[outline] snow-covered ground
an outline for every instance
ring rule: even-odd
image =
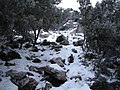
[[[37,73],[30,71],[29,71],[28,67],[31,66],[35,66],[40,67],[44,66],[49,65],[49,66],[59,70],[70,70],[66,73],[67,75],[67,81],[59,87],[53,87],[49,90],[91,90],[89,86],[89,85],[93,83],[88,79],[93,78],[96,76],[92,70],[93,68],[92,64],[89,64],[89,66],[85,66],[79,61],[83,60],[78,58],[83,56],[83,52],[80,46],[75,46],[71,43],[73,43],[73,41],[77,41],[79,39],[83,39],[83,34],[81,33],[77,35],[77,36],[72,33],[73,31],[74,30],[70,30],[68,31],[58,31],[60,32],[54,31],[50,31],[49,34],[50,34],[49,37],[45,38],[39,38],[38,42],[41,41],[42,41],[45,39],[49,40],[47,41],[55,42],[56,38],[60,35],[62,34],[67,37],[70,43],[70,45],[63,46],[61,50],[57,52],[56,53],[53,49],[52,51],[49,46],[42,46],[38,45],[36,46],[40,49],[46,49],[43,52],[39,50],[38,52],[33,52],[29,50],[32,48],[27,49],[23,48],[22,50],[16,49],[17,52],[21,55],[22,59],[16,59],[9,62],[11,63],[15,63],[15,66],[10,66],[8,67],[4,66],[4,64],[5,62],[0,60],[0,79],[1,77],[2,81],[0,81],[0,90],[16,90],[18,89],[16,85],[15,85],[10,81],[10,77],[6,77],[4,73],[10,70],[14,70],[21,71],[30,72],[35,75],[33,76],[32,77],[36,79],[39,83],[36,88],[36,90],[38,89],[41,90],[40,88],[44,87],[45,85],[45,81],[39,81],[41,80],[41,76]],[[57,64],[52,64],[49,62],[48,61],[53,58],[57,58],[58,57],[62,57],[60,58],[65,59],[65,66],[63,67],[61,67]],[[34,56],[40,59],[41,61],[41,63],[34,63],[30,60],[28,60],[24,57],[31,57],[29,56]],[[72,53],[74,57],[74,62],[70,64],[68,64],[68,58]],[[83,80],[75,79],[69,79],[73,76],[78,76],[76,75],[80,75],[82,79]],[[77,53],[72,52],[72,48],[73,49],[77,50]],[[43,33],[46,34],[48,33]]]

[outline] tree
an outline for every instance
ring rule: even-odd
[[[80,3],[81,7],[80,7],[82,18],[80,24],[82,24],[84,27],[85,43],[88,47],[86,47],[89,51],[93,51],[99,53],[103,53],[103,55],[107,54],[112,55],[117,55],[119,53],[120,47],[119,40],[118,40],[120,33],[119,24],[119,20],[120,16],[118,16],[118,15],[120,8],[117,7],[119,7],[118,2],[117,0],[103,0],[100,4],[99,2],[97,3],[95,8],[91,7],[90,3],[89,5],[89,0],[82,0],[82,1],[80,0]],[[88,1],[88,3],[86,2]]]

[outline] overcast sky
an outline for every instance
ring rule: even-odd
[[[79,10],[78,7],[79,7],[79,3],[77,3],[77,0],[62,0],[62,3],[58,5],[61,7],[66,8],[64,9],[69,8],[73,8],[75,10]],[[91,0],[93,6],[95,6],[95,5],[97,1],[102,1],[100,0]]]

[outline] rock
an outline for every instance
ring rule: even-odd
[[[4,61],[8,61],[9,59],[7,56],[7,54],[1,51],[0,52],[0,59]]]
[[[8,56],[9,60],[16,59],[21,59],[21,58],[20,54],[14,51],[10,51],[7,53],[7,58]]]
[[[60,43],[60,44],[65,45],[69,45],[69,41],[66,39],[61,42]]]
[[[54,60],[54,58],[49,61],[49,63],[50,61],[52,65],[53,64],[57,63],[59,66],[64,67],[64,65],[65,61],[61,58],[60,57],[56,58]]]
[[[71,63],[75,62],[74,61],[74,58],[72,53],[68,58],[68,62]]]
[[[56,44],[58,45],[54,45],[50,46],[52,47],[52,49],[58,48],[62,48],[62,45],[60,45]]]
[[[29,78],[29,82],[24,86],[23,87],[19,87],[19,89],[17,90],[35,90],[35,89],[38,84],[38,83],[35,79],[31,78]]]
[[[61,50],[60,48],[55,48],[53,49],[57,52]]]
[[[26,48],[29,48],[33,46],[29,43],[27,43],[23,46]]]
[[[32,58],[30,57],[26,57],[28,56],[24,57],[28,60],[32,60]]]
[[[36,47],[32,47],[32,51],[34,52],[38,52],[38,48]]]
[[[30,66],[29,69],[31,71],[32,71],[36,72],[40,74],[44,74],[44,67],[40,67],[40,68],[34,66]]]
[[[49,62],[52,64],[56,64],[55,60],[53,59],[52,58]]]
[[[82,40],[78,40],[77,42],[73,42],[73,45],[76,46],[82,46],[84,41]]]
[[[77,53],[77,50],[73,49],[72,48],[72,52]]]
[[[46,50],[43,48],[40,50],[43,52]]]
[[[6,71],[6,76],[10,76],[12,79],[19,80],[25,78],[27,74],[26,72],[18,72],[15,70],[11,70],[7,72]]]
[[[66,82],[67,81],[66,77],[66,73],[64,71],[60,71],[55,69],[48,66],[47,65],[44,69],[44,74],[45,72],[44,76],[45,74],[45,80],[49,81],[53,86],[58,87],[62,84]]]
[[[66,72],[57,70],[48,66],[44,67],[40,67],[40,68],[32,66],[29,68],[29,69],[36,72],[40,74],[44,74],[44,80],[49,81],[53,86],[58,87],[62,84],[66,82],[67,81],[66,76]]]
[[[41,60],[37,58],[32,61],[32,62],[36,63],[40,63],[41,61]]]
[[[4,61],[7,61],[15,59],[21,59],[21,58],[20,54],[12,50],[8,50],[10,49],[4,51],[0,51],[0,59]]]
[[[11,79],[10,79],[12,83],[13,83],[18,86],[18,90],[35,90],[36,87],[38,83],[35,79],[31,78],[30,78],[27,76],[28,72],[18,72],[14,70],[9,70],[11,71],[6,72],[6,75],[11,77]]]
[[[51,44],[51,42],[50,42],[45,39],[40,45],[42,45],[46,46]]]
[[[27,77],[24,78],[19,80],[12,78],[10,79],[12,83],[14,83],[17,87],[18,85],[18,90],[25,90],[20,88],[23,88],[26,84],[27,86],[28,81],[29,83],[29,78]]]
[[[15,66],[15,63],[11,63],[5,62],[5,64],[3,65],[8,66]]]
[[[19,43],[16,41],[9,41],[11,42],[7,42],[6,45],[7,46],[12,48],[13,49],[19,48]]]
[[[57,37],[56,42],[57,42],[63,45],[69,45],[69,42],[65,36],[61,35],[62,36]]]
[[[50,83],[46,83],[44,90],[50,90],[51,87],[52,89],[52,84]]]
[[[62,46],[60,45],[54,45],[50,46],[53,47],[51,49],[56,51],[56,52],[61,50]]]
[[[66,40],[65,36],[61,35],[62,36],[58,36],[56,40],[56,42],[61,42],[65,40]]]
[[[95,90],[114,90],[116,89],[112,89],[112,88],[109,83],[108,84],[105,80],[104,82],[102,81],[97,81],[95,82],[94,82],[92,86],[91,85],[90,89]]]

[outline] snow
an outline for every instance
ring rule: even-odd
[[[63,44],[63,47],[59,53],[58,53],[53,50],[51,50],[49,46],[42,46],[38,45],[36,46],[40,49],[46,49],[43,52],[39,50],[39,52],[33,52],[29,50],[31,49],[25,49],[25,48],[21,50],[16,49],[17,52],[21,55],[22,59],[15,59],[9,62],[11,63],[15,63],[15,66],[11,66],[7,67],[3,65],[4,63],[4,62],[0,60],[0,67],[0,71],[3,73],[0,73],[0,78],[2,78],[2,81],[0,83],[0,90],[17,90],[17,86],[13,84],[10,80],[10,78],[5,76],[5,72],[9,71],[10,70],[14,70],[21,71],[30,72],[35,75],[34,76],[31,76],[39,82],[39,83],[36,88],[36,90],[41,88],[45,86],[45,81],[40,81],[42,77],[37,73],[30,71],[29,71],[28,67],[31,66],[33,66],[42,67],[47,65],[56,69],[64,71],[66,70],[70,70],[67,73],[67,79],[68,79],[64,84],[59,87],[53,87],[49,90],[91,90],[89,86],[89,83],[93,83],[89,81],[89,78],[94,78],[95,76],[94,72],[91,70],[93,69],[92,65],[86,66],[82,65],[82,63],[78,57],[80,54],[81,58],[83,56],[83,52],[81,47],[80,46],[76,46],[72,45],[73,41],[77,41],[79,37],[79,39],[83,39],[83,35],[82,33],[77,35],[77,36],[70,34],[75,30],[69,30],[67,31],[50,31],[48,32],[52,34],[50,34],[49,37],[45,38],[39,38],[39,41],[37,42],[43,41],[45,39],[49,40],[47,41],[55,42],[56,38],[62,34],[67,37],[69,37],[68,39],[70,43],[70,45],[64,46]],[[60,58],[65,59],[65,64],[67,64],[63,67],[58,66],[60,65],[54,64],[50,64],[49,60],[53,58],[57,58],[58,57],[62,57]],[[24,57],[29,57],[31,56],[36,57],[40,59],[41,61],[41,63],[34,63],[30,60],[28,60]],[[75,62],[69,65],[68,62],[68,57],[72,54],[73,54],[75,60],[73,61]],[[75,79],[69,79],[73,76],[78,76],[76,75],[80,75],[82,79],[83,80]],[[72,50],[73,48],[77,50],[78,53],[73,53]],[[48,34],[48,33],[44,33],[44,34]],[[43,55],[43,56],[40,55],[44,54]],[[73,39],[74,38],[76,39]],[[48,61],[45,61],[46,60]]]

